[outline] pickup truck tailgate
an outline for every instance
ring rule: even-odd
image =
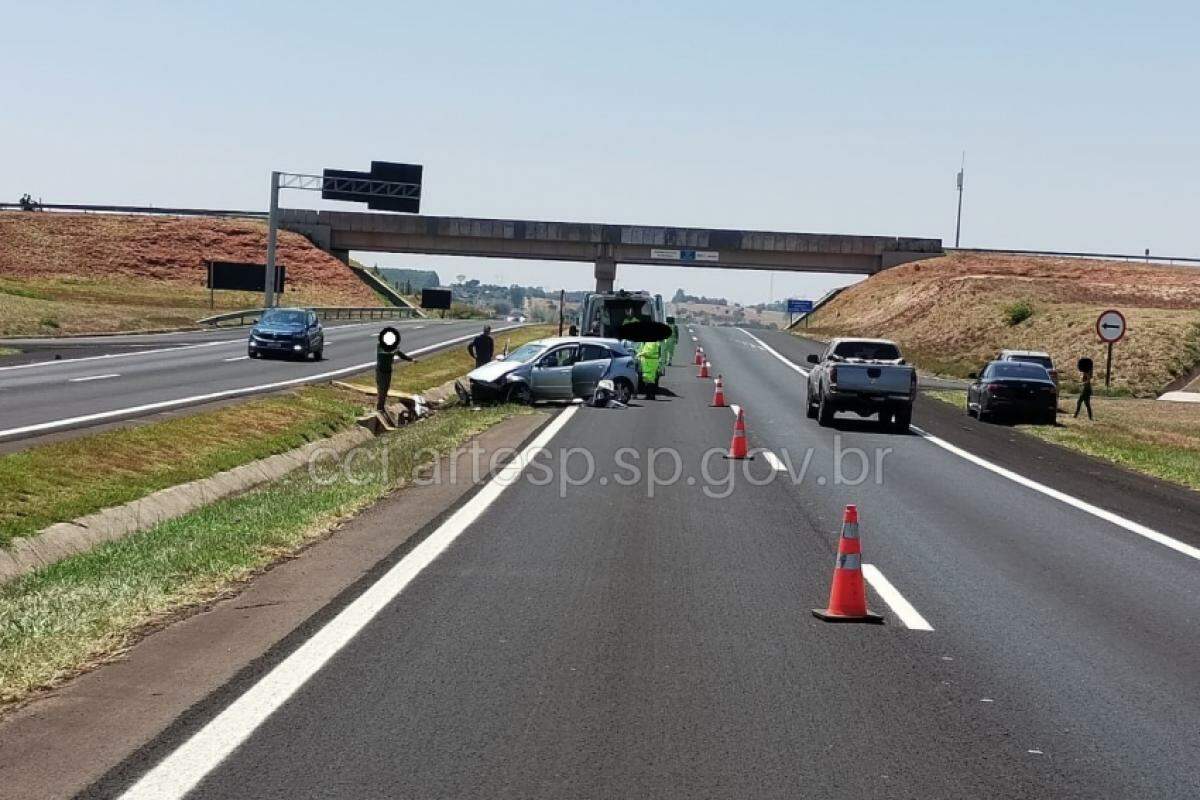
[[[864,395],[909,396],[914,372],[913,366],[890,364],[866,364],[838,363],[836,367],[836,392],[841,393],[858,393]]]

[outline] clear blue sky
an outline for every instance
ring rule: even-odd
[[[265,208],[270,169],[366,168],[371,159],[424,163],[426,213],[941,237],[952,242],[958,156],[968,153],[963,245],[1128,251],[1200,256],[1200,3],[906,3],[698,2],[609,2],[497,3],[298,2],[6,3],[0,29],[1,197],[10,201],[26,190],[48,201]],[[670,293],[677,287],[752,303],[768,297],[767,273],[627,267],[618,270],[621,285]],[[579,288],[591,285],[590,266],[366,255],[362,259],[389,265],[432,264],[446,275]],[[775,297],[813,295],[845,279],[777,274]],[[284,204],[319,206],[314,194],[292,192]]]

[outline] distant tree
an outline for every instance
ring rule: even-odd
[[[682,288],[678,288],[672,298],[672,302],[677,303],[681,303],[686,302],[687,298],[686,294]]]

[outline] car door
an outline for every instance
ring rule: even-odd
[[[309,345],[311,349],[320,349],[323,344],[323,332],[320,326],[316,313],[309,311],[307,317],[307,325]]]
[[[572,377],[573,365],[578,361],[579,345],[567,345],[552,349],[540,358],[531,371],[531,385],[535,400],[563,400],[572,398]]]
[[[608,349],[602,345],[585,343],[581,345],[579,359],[572,367],[572,391],[574,397],[590,397],[594,392],[599,381],[607,371],[611,360],[611,355]]]

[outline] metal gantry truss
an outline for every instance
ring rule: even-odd
[[[277,189],[294,189],[327,192],[334,192],[359,195],[365,198],[378,197],[414,199],[420,199],[421,184],[356,178],[329,177],[318,175],[279,172],[278,174]]]
[[[275,284],[275,271],[278,219],[278,197],[280,189],[291,189],[326,192],[334,192],[360,196],[365,200],[372,198],[411,199],[420,199],[421,184],[352,177],[341,177],[272,171],[271,178],[270,205],[268,219],[268,240],[265,270],[264,308],[274,307],[276,301]]]

